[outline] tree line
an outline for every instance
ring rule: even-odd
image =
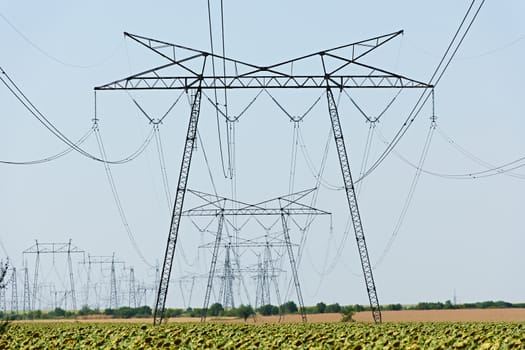
[[[38,310],[21,313],[4,312],[0,311],[0,319],[6,320],[75,318],[80,317],[94,317],[98,316],[116,318],[150,318],[154,314],[150,306],[143,306],[135,308],[131,307],[122,307],[115,309],[92,309],[85,305],[78,311],[65,310],[59,307],[49,311]],[[249,305],[241,305],[235,308],[226,309],[219,303],[211,304],[206,313],[206,317],[237,317],[246,319],[257,314],[264,316],[292,314],[297,314],[301,312],[295,302],[289,301],[279,306],[268,304],[255,309]],[[472,303],[455,304],[448,300],[444,302],[422,302],[413,305],[391,304],[384,305],[380,308],[386,311],[409,310],[467,309],[508,308],[525,308],[525,303],[511,303],[503,301],[487,301]],[[350,315],[356,312],[370,311],[370,307],[357,304],[342,306],[338,303],[328,304],[320,302],[315,305],[305,307],[305,314],[330,313],[340,313],[344,315]],[[203,308],[166,308],[164,317],[201,317],[203,313]]]

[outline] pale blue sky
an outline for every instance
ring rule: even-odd
[[[71,139],[78,140],[90,127],[94,113],[92,88],[157,64],[159,60],[121,34],[125,31],[209,51],[207,1],[170,2],[104,1],[77,2],[55,1],[37,2],[1,1],[0,13],[32,42],[32,46],[0,17],[1,65],[38,108]],[[452,299],[455,290],[458,302],[493,300],[524,301],[525,283],[522,274],[525,266],[523,216],[525,185],[522,178],[501,175],[475,180],[454,180],[422,174],[403,225],[389,253],[374,272],[381,303],[410,303]],[[399,1],[395,2],[327,1],[224,1],[227,56],[263,65],[402,29],[406,32],[375,53],[370,63],[427,82],[469,5],[470,1]],[[457,143],[487,163],[498,165],[524,156],[523,88],[525,47],[525,3],[515,0],[502,2],[487,1],[454,60],[436,90],[436,110],[439,128]],[[136,278],[152,285],[154,277],[133,249],[120,220],[101,164],[73,153],[53,162],[35,166],[1,166],[0,199],[0,238],[18,269],[22,264],[22,251],[35,242],[62,242],[72,238],[75,244],[96,256],[114,253],[136,269]],[[368,303],[352,231],[340,260],[330,268],[343,237],[347,208],[343,192],[321,188],[316,206],[333,213],[333,234],[329,232],[330,220],[319,218],[308,236],[300,271],[306,305],[322,301],[344,304]],[[293,126],[267,96],[261,96],[237,125],[238,199],[253,202],[287,193]],[[128,164],[111,167],[132,231],[148,262],[162,262],[170,217],[164,194],[154,141],[141,157]],[[392,234],[415,171],[392,154],[365,180],[360,197],[360,208],[372,262],[376,262]],[[63,145],[31,117],[4,87],[0,85],[0,160],[22,161],[47,156],[63,149]],[[132,153],[152,128],[124,93],[104,92],[98,94],[100,127],[110,159]],[[171,188],[175,188],[189,109],[184,99],[160,127]],[[428,170],[449,174],[474,172],[485,169],[461,154],[436,131],[425,166]],[[369,125],[343,96],[340,111],[354,178],[358,175]],[[301,125],[303,137],[317,167],[320,162],[330,125],[324,97]],[[203,103],[200,130],[220,194],[230,196],[229,182],[221,175],[215,114],[209,103]],[[427,106],[398,146],[398,152],[416,164],[429,128],[431,109]],[[390,140],[417,99],[418,92],[404,92],[378,127]],[[212,240],[212,234],[200,235],[188,220],[181,225],[181,243],[189,261],[197,257],[197,245]],[[135,94],[153,116],[162,115],[179,93]],[[201,148],[196,149],[189,188],[212,192]],[[280,94],[278,99],[300,115],[322,92]],[[393,95],[368,91],[354,94],[367,112],[376,115]],[[208,271],[209,252],[201,249],[200,261],[192,267],[179,258],[172,277]],[[295,188],[301,190],[316,185],[300,151]],[[340,172],[332,143],[325,173],[328,182],[341,186]],[[239,112],[254,95],[246,93],[231,98],[230,109]],[[219,50],[219,2],[212,6],[214,40]],[[183,306],[179,285],[171,286],[168,306]],[[385,147],[378,136],[374,138],[370,159],[374,161]],[[191,302],[200,307],[205,283],[201,280]],[[41,263],[41,275],[51,275],[52,260]],[[83,146],[94,154],[99,154],[93,136]],[[253,278],[245,277],[249,288],[255,287]],[[525,174],[524,167],[515,172]]]

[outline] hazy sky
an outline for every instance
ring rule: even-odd
[[[207,1],[172,2],[104,1],[75,2],[57,1],[34,2],[2,1],[0,5],[0,65],[39,109],[66,135],[76,141],[90,129],[94,115],[93,88],[164,62],[123,35],[125,31],[204,50],[210,50]],[[525,166],[509,174],[475,179],[454,179],[422,173],[404,221],[388,253],[374,271],[380,303],[415,303],[421,301],[444,301],[456,295],[458,302],[489,300],[525,301],[523,213],[525,190]],[[264,65],[402,29],[405,33],[363,61],[424,82],[429,80],[471,1],[424,2],[420,1],[223,1],[226,56]],[[497,166],[524,156],[523,88],[525,48],[524,2],[514,1],[487,1],[435,92],[437,124],[424,169],[441,174],[466,174],[485,170],[481,162]],[[22,293],[22,251],[38,242],[64,242],[71,238],[76,246],[93,255],[115,255],[134,268],[137,280],[153,286],[155,272],[142,261],[128,238],[114,202],[103,165],[74,152],[52,162],[28,166],[0,165],[0,239],[18,273],[20,297]],[[309,231],[299,270],[306,305],[320,301],[368,304],[353,232],[345,236],[348,209],[344,193],[328,185],[320,187],[316,207],[333,213],[332,217],[319,217]],[[253,203],[288,193],[294,125],[264,92],[235,125],[237,199]],[[141,156],[129,163],[111,166],[124,211],[136,241],[149,264],[162,263],[171,215],[166,201],[155,138]],[[375,265],[392,236],[416,171],[393,153],[362,184],[359,203],[371,260]],[[38,123],[2,85],[0,89],[0,161],[22,161],[43,158],[68,148]],[[120,159],[135,151],[153,129],[125,92],[97,93],[101,133],[109,159]],[[316,182],[305,158],[307,151],[316,168],[320,165],[330,127],[324,94],[299,127],[305,147],[299,147],[294,190],[313,188]],[[200,233],[190,220],[182,220],[179,240],[185,256],[178,250],[172,278],[208,272],[210,251],[196,247],[214,240],[211,232]],[[175,189],[189,113],[185,95],[160,126],[170,188]],[[222,173],[215,109],[204,99],[198,128],[219,195],[231,196],[231,186]],[[359,177],[369,125],[344,94],[340,101],[340,112],[354,178]],[[375,129],[368,165],[372,164],[386,147],[379,134],[390,140],[403,122],[420,94],[416,91],[403,91]],[[433,111],[427,104],[396,149],[401,156],[416,164],[422,151]],[[132,93],[154,119],[163,115],[179,95],[179,91]],[[396,92],[350,91],[365,112],[377,117]],[[279,101],[295,115],[302,115],[323,91],[275,93]],[[200,142],[194,156],[188,188],[213,192]],[[40,268],[41,280],[60,285],[66,273],[64,256],[42,257]],[[343,185],[332,139],[324,175],[327,184]],[[168,306],[183,306],[188,300],[190,284],[186,281],[171,285]],[[228,105],[233,116],[240,113],[258,92],[233,93]],[[220,9],[216,0],[211,7],[215,50],[220,51]],[[206,280],[197,278],[191,304],[201,306]],[[243,267],[256,262],[254,250],[241,250]],[[250,222],[240,236],[261,235],[262,227]],[[96,140],[92,134],[81,147],[99,156]],[[285,292],[289,272],[280,273],[281,294],[294,300],[295,294]],[[244,274],[252,303],[255,298],[253,273]],[[85,272],[75,259],[78,291],[85,282]],[[103,286],[109,273],[103,270],[99,277],[101,298],[109,297]],[[126,273],[119,271],[122,293],[127,292]],[[32,279],[35,256],[26,256]],[[291,232],[294,243],[299,241],[300,233],[295,226]],[[201,229],[209,222],[198,218],[194,221]],[[225,149],[225,129],[221,121],[221,138]],[[279,266],[289,271],[286,255]],[[264,225],[271,226],[276,218],[265,218]],[[186,208],[199,203],[189,197]]]

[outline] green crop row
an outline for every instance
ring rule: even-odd
[[[254,324],[206,323],[200,324],[188,323],[184,324],[176,323],[154,327],[150,325],[135,323],[12,323],[0,337],[0,349],[140,349],[172,348],[189,349],[290,349],[294,348],[305,349],[525,349],[525,323],[387,323],[380,325],[355,323],[316,323]]]

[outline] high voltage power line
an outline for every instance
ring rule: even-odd
[[[50,132],[62,142],[69,146],[72,149],[84,156],[88,158],[99,162],[111,164],[122,164],[127,163],[135,159],[142,154],[147,147],[150,140],[146,139],[139,147],[139,148],[130,155],[119,160],[107,160],[97,157],[81,148],[76,143],[72,141],[53,124],[31,101],[22,91],[6,72],[0,67],[0,80],[8,89],[15,98]]]
[[[79,68],[83,69],[92,68],[100,65],[107,61],[115,55],[122,47],[124,43],[123,41],[116,46],[108,56],[92,64],[84,65],[67,62],[51,54],[33,41],[26,35],[15,26],[12,22],[7,19],[7,17],[0,13],[0,17],[25,41],[32,47],[46,57],[55,62],[68,67],[75,68]]]
[[[446,50],[434,72],[429,80],[428,84],[435,87],[440,81],[465,38],[486,0],[481,1],[470,21],[456,45],[456,39],[459,37],[476,1],[477,0],[473,0],[467,10],[460,24]],[[373,164],[356,182],[358,182],[373,172],[386,158],[395,148],[419,114],[431,95],[427,88],[425,89],[408,115],[405,121],[383,152]],[[437,80],[433,80],[437,75]],[[441,67],[445,64],[442,70]]]

